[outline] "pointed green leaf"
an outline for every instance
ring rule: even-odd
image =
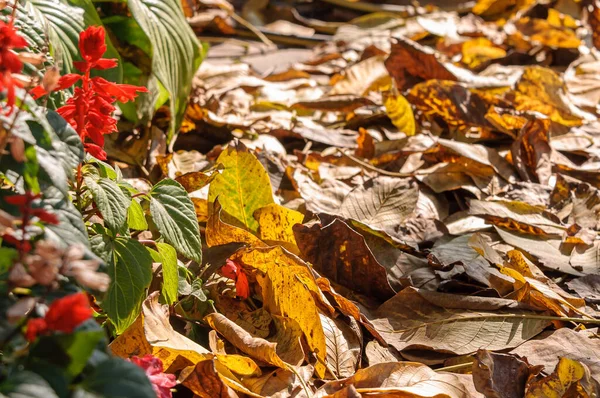
[[[160,182],[153,187],[149,194],[150,198],[150,209],[153,220],[164,239],[183,255],[200,263],[202,258],[201,247],[201,241],[198,224],[193,204],[186,191],[177,181],[166,179]]]
[[[131,203],[131,196],[120,188],[117,183],[107,178],[102,178],[96,179],[90,176],[84,178],[85,184],[91,191],[94,201],[104,220],[105,226],[115,233],[122,231],[126,223],[128,209]]]

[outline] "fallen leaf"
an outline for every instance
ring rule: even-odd
[[[254,216],[258,221],[259,226],[258,231],[258,235],[261,240],[271,245],[278,244],[284,247],[293,253],[298,254],[298,248],[294,237],[293,226],[297,224],[301,224],[304,218],[303,214],[277,204],[270,204],[270,205],[260,208],[255,211]]]
[[[596,387],[591,381],[589,368],[579,362],[563,357],[556,366],[552,374],[539,380],[529,383],[525,396],[527,398],[547,398],[564,396],[567,394],[574,396],[592,396],[596,394]]]
[[[391,95],[387,97],[384,103],[386,109],[386,113],[394,125],[399,131],[404,133],[408,136],[412,136],[416,134],[415,120],[411,105],[404,96],[399,94],[397,95]]]
[[[208,198],[210,214],[212,205],[218,197],[219,203],[228,216],[226,222],[254,233],[258,230],[258,224],[253,215],[257,209],[273,203],[270,181],[266,171],[253,154],[249,152],[243,144],[239,144],[235,147],[227,147],[216,161],[223,165],[223,170],[210,185]]]
[[[291,318],[296,321],[304,333],[312,355],[316,355],[320,359],[315,366],[315,371],[321,377],[325,375],[326,347],[325,339],[317,308],[313,294],[320,295],[320,291],[316,285],[308,267],[302,260],[279,247],[273,247],[241,251],[234,255],[235,261],[260,272],[256,277],[257,281],[261,288],[262,299],[264,308],[272,314]]]
[[[437,373],[424,365],[412,362],[390,362],[377,364],[357,371],[352,377],[327,383],[317,391],[315,397],[326,397],[349,386],[353,386],[359,394],[375,393],[379,396],[389,397],[400,396],[415,398],[423,397],[456,398],[462,397],[466,398],[470,396],[464,384],[454,375],[450,373]],[[340,395],[344,397],[353,395]]]
[[[320,315],[326,339],[327,347],[327,361],[330,369],[334,372],[334,376],[340,378],[349,377],[354,374],[358,365],[361,352],[359,339],[353,331],[348,326],[338,319],[333,319]]]
[[[526,383],[531,373],[531,367],[526,360],[521,359],[516,356],[491,352],[486,350],[478,350],[475,356],[475,361],[473,364],[473,379],[476,389],[488,398],[520,398],[524,396]]]
[[[401,352],[414,348],[433,350],[458,355],[474,354],[478,349],[499,350],[516,347],[535,336],[548,326],[551,321],[534,318],[538,314],[519,310],[516,302],[509,300],[461,296],[423,291],[412,288],[406,288],[381,306],[374,315],[373,323],[386,342]]]

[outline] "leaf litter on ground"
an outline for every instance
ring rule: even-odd
[[[544,2],[479,0],[469,3],[434,1],[417,8],[359,1],[249,2],[239,10],[225,1],[186,0],[188,21],[202,40],[219,36],[196,74],[183,125],[171,153],[155,152],[153,174],[174,177],[192,197],[202,230],[205,258],[202,264],[186,264],[189,272],[202,274],[193,296],[181,278],[184,266],[179,264],[180,286],[172,307],[159,303],[157,291],[144,300],[140,317],[112,343],[113,352],[122,356],[155,354],[186,388],[199,397],[590,397],[600,394],[600,298],[599,281],[600,181],[600,71],[600,10],[597,2],[573,1]],[[248,292],[239,295],[240,283],[219,270],[227,258],[244,277]]]

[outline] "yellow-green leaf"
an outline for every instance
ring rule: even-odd
[[[386,98],[384,105],[388,116],[394,125],[399,131],[403,132],[408,136],[414,136],[416,131],[414,115],[410,104],[404,96],[399,94],[396,96],[392,95]]]
[[[223,165],[224,169],[220,175],[216,176],[214,180],[210,185],[208,198],[209,204],[209,213],[211,213],[211,204],[218,198],[223,209],[233,220],[224,220],[232,224],[243,228],[254,233],[258,231],[259,224],[253,215],[256,210],[273,203],[272,191],[268,174],[256,157],[241,143],[236,147],[229,147],[224,150],[216,161]]]

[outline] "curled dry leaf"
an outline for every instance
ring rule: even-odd
[[[382,363],[358,370],[352,377],[327,383],[316,392],[315,397],[324,397],[329,396],[351,385],[357,394],[375,394],[382,397],[404,396],[414,398],[428,397],[453,398],[465,398],[470,397],[468,390],[458,377],[449,373],[437,373],[424,365],[412,362],[392,362],[388,363]],[[348,390],[347,395],[342,394],[337,396],[343,397],[352,396]]]
[[[354,374],[359,363],[361,353],[359,337],[345,323],[338,319],[333,319],[320,315],[326,339],[327,347],[327,359],[330,371],[334,371],[334,376],[338,378],[350,377]]]
[[[473,362],[473,381],[476,389],[488,398],[520,398],[524,396],[526,383],[531,375],[537,373],[540,369],[533,369],[525,359],[521,359],[515,355],[511,355],[496,353],[485,350],[478,350],[475,356],[475,362]]]
[[[562,357],[553,372],[549,376],[530,382],[527,387],[525,398],[548,398],[567,395],[578,396],[593,396],[597,394],[597,388],[591,379],[589,369],[580,362]]]

